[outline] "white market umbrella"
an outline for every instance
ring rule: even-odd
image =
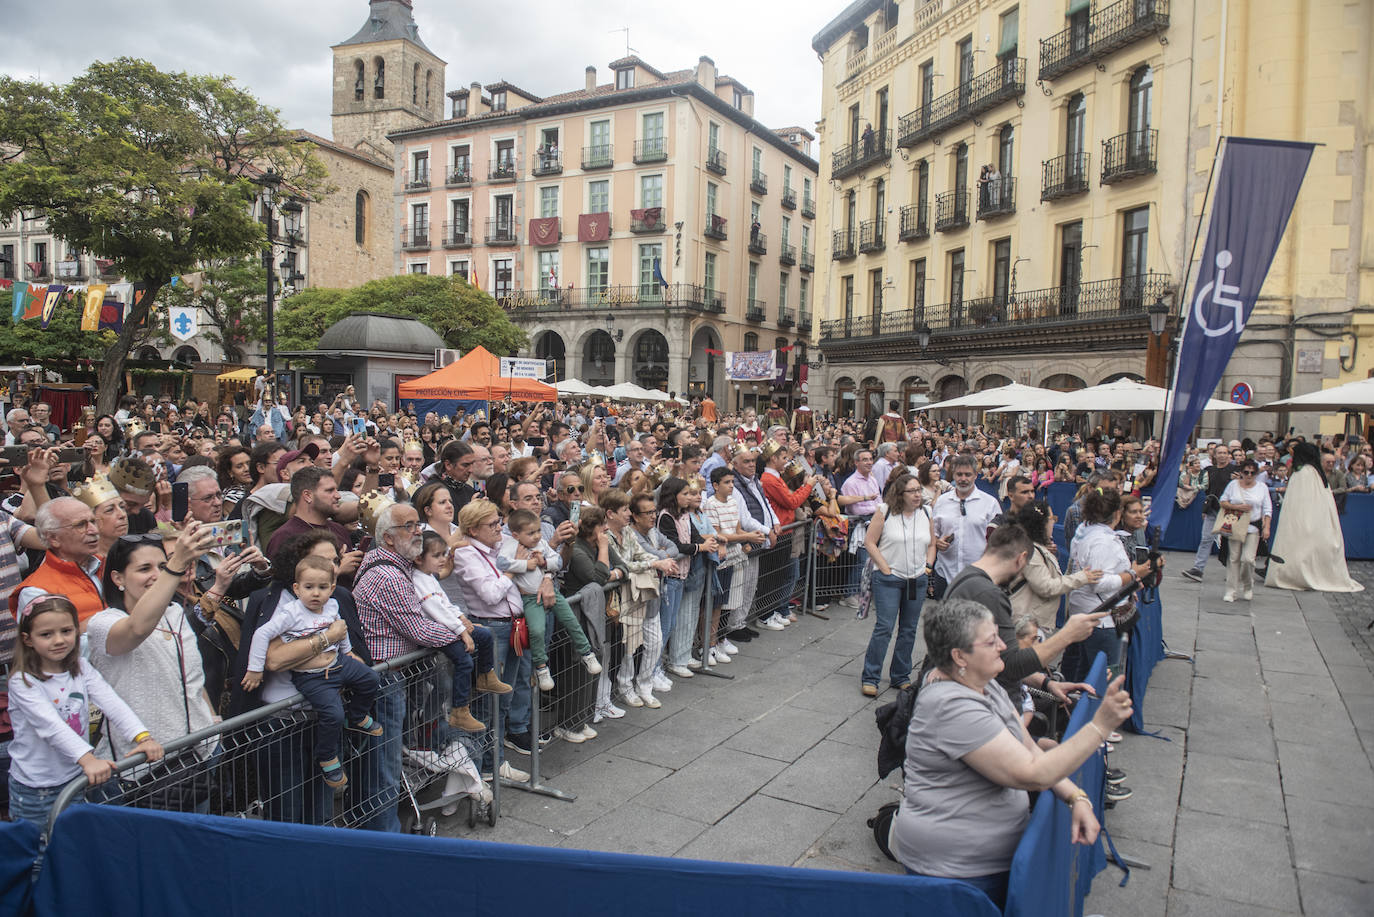
[[[1072,411],[1084,412],[1103,411],[1115,413],[1144,413],[1164,411],[1168,393],[1166,389],[1126,379],[1068,392],[1058,392],[1038,398],[989,409],[988,413],[1010,413]],[[1203,410],[1244,410],[1245,406],[1210,398]]]
[[[635,388],[639,390],[644,400],[658,402],[665,402],[669,400],[669,395],[664,391],[642,387],[631,383]]]
[[[555,388],[560,395],[587,395],[593,393],[593,388],[580,380],[573,378],[569,378],[556,383]]]
[[[1374,411],[1374,379],[1363,379],[1314,392],[1275,401],[1258,408],[1263,411],[1369,412]]]
[[[952,399],[931,404],[922,405],[919,410],[924,411],[944,409],[986,409],[996,407],[1001,407],[1015,402],[1050,396],[1057,393],[1053,390],[1025,385],[1018,383],[1011,383],[1006,385],[969,393]]]
[[[632,383],[625,382],[614,385],[607,389],[607,396],[621,401],[640,401],[655,400],[645,392],[647,391]]]

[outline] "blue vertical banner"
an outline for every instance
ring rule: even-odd
[[[1226,137],[1223,148],[1206,242],[1195,283],[1189,294],[1174,381],[1169,395],[1159,476],[1152,503],[1151,522],[1166,530],[1174,508],[1180,460],[1208,399],[1216,389],[1252,311],[1286,227],[1315,145],[1306,143]]]

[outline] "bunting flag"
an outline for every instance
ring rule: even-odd
[[[30,297],[26,300],[22,317],[24,319],[41,318],[47,292],[47,286],[29,286]]]
[[[132,293],[129,302],[131,309],[138,307],[142,302],[148,292],[148,287],[146,283],[137,282],[132,284]],[[149,312],[151,313],[151,303]]]
[[[48,287],[42,304],[40,317],[42,329],[46,329],[67,288],[63,285],[53,284]]]
[[[80,330],[91,332],[98,331],[102,305],[104,301],[107,286],[103,284],[91,284],[86,291],[86,298],[81,319]]]
[[[197,308],[189,306],[175,306],[169,310],[168,324],[171,335],[178,340],[185,342],[197,334],[199,321]]]
[[[122,332],[125,304],[117,299],[110,298],[103,301],[98,322],[98,330],[110,330],[116,333]]]
[[[28,282],[16,281],[13,288],[12,322],[16,323],[22,319],[29,293],[29,286]]]

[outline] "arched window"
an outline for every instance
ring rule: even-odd
[[[374,99],[385,99],[385,62],[380,56],[374,59]]]
[[[363,101],[365,98],[365,65],[362,59],[355,60],[355,76],[354,95],[355,101]]]
[[[1151,123],[1152,78],[1152,70],[1147,64],[1135,71],[1130,78],[1128,94],[1128,124],[1127,129],[1134,137],[1138,132],[1149,131]]]
[[[420,72],[420,64],[416,63],[413,67],[412,88],[412,104],[418,104],[419,96]]]
[[[433,74],[432,70],[426,72],[425,87],[425,107],[429,108],[431,105],[432,92]]]
[[[355,195],[355,243],[363,247],[367,247],[367,224],[369,213],[369,197],[366,191],[360,190]]]
[[[745,352],[757,352],[759,348],[759,339],[757,333],[751,332],[747,332],[744,336],[744,344],[743,348]]]

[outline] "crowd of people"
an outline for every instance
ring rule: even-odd
[[[304,781],[312,767],[331,789],[348,785],[341,734],[369,744],[379,763],[372,792],[395,801],[403,760],[441,774],[468,761],[462,737],[487,736],[500,716],[506,753],[528,756],[537,743],[594,741],[599,723],[646,706],[705,667],[730,664],[740,644],[795,625],[802,610],[836,602],[874,620],[857,688],[865,695],[919,683],[894,850],[910,870],[967,879],[1004,873],[1026,789],[1051,789],[1074,807],[1083,795],[1065,779],[1100,743],[1083,738],[1045,749],[1044,710],[1072,703],[1098,650],[1118,666],[1132,586],[1162,573],[1147,493],[1160,474],[1158,441],[1133,442],[1122,430],[1045,438],[889,411],[865,424],[809,410],[721,413],[709,399],[642,406],[589,401],[490,405],[490,412],[416,415],[404,405],[363,404],[351,387],[327,403],[293,406],[264,388],[249,407],[126,398],[113,416],[86,411],[65,430],[39,402],[5,415],[6,456],[0,586],[11,616],[0,640],[10,671],[10,814],[42,821],[61,787],[83,772],[94,785],[109,779],[113,761],[139,750],[155,761],[166,744],[256,706],[303,694],[318,719],[313,745],[283,767]],[[1189,449],[1179,473],[1178,505],[1206,501],[1202,543],[1186,576],[1200,579],[1217,537],[1231,539],[1226,601],[1249,598],[1258,546],[1268,541],[1273,510],[1308,467],[1342,493],[1367,487],[1368,443],[1265,438]],[[370,667],[428,648],[451,660],[453,675],[426,748],[403,742],[407,697],[394,674]],[[971,800],[999,843],[975,831],[966,852],[948,847],[943,821],[961,822]],[[1079,486],[1062,523],[1068,565],[1061,565],[1046,488],[1059,481]],[[1114,682],[1093,726],[1111,742],[1131,703]],[[477,745],[483,772],[529,779],[487,743]],[[530,711],[541,695],[552,704],[549,728],[534,734]],[[1075,808],[1075,839],[1096,835],[1093,813]],[[926,666],[913,657],[924,604],[940,600],[925,616]],[[210,743],[177,753],[194,767],[217,754]],[[368,826],[398,830],[395,805],[386,805]],[[1109,775],[1111,801],[1130,797],[1119,768]]]

